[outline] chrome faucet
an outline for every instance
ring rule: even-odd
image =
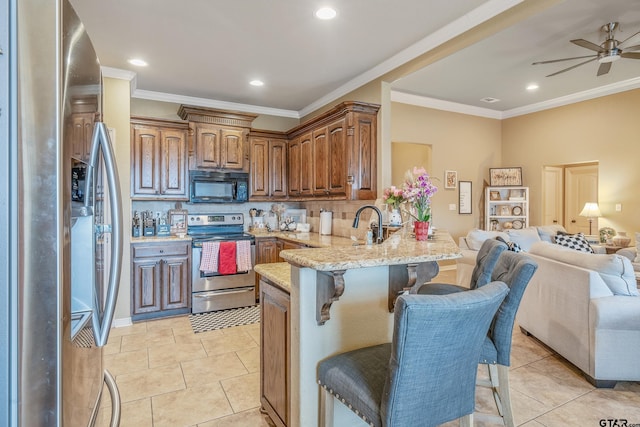
[[[354,228],[358,228],[359,220],[360,215],[363,210],[369,208],[373,210],[377,213],[378,217],[378,231],[377,236],[376,243],[382,243],[383,239],[382,234],[382,214],[379,208],[373,205],[365,205],[356,210],[355,216],[352,227]]]

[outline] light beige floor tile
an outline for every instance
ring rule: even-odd
[[[234,351],[205,358],[188,361],[181,363],[184,378],[188,387],[194,387],[200,385],[216,382],[222,379],[248,374],[248,372]]]
[[[121,336],[113,337],[109,336],[108,342],[103,348],[103,355],[119,353],[121,348]]]
[[[182,370],[178,364],[173,366],[164,366],[133,373],[119,375],[116,379],[122,402],[128,402],[186,388]]]
[[[187,326],[190,330],[190,323],[187,316],[171,317],[151,320],[147,322],[147,330],[150,331],[160,329],[171,329],[176,328],[183,329]]]
[[[521,425],[523,427],[544,427],[544,425],[534,420],[533,420]]]
[[[254,372],[258,372],[260,369],[260,349],[257,347],[249,349],[237,351],[236,353],[242,362],[245,367],[250,373]]]
[[[553,352],[534,338],[521,333],[518,326],[516,326],[513,332],[512,339],[511,364],[511,368],[515,368],[540,360],[553,354]]]
[[[165,365],[175,365],[181,362],[195,359],[208,357],[200,341],[193,341],[195,342],[183,343],[174,343],[159,345],[154,345],[153,347],[149,347],[149,367],[152,368]]]
[[[195,334],[193,331],[178,331],[178,333],[174,333],[175,342],[178,343],[199,342],[203,339],[211,338],[216,337],[221,337],[225,335],[221,330],[213,330]]]
[[[149,427],[153,426],[152,415],[152,407],[150,398],[146,398],[122,404],[121,419],[119,427]],[[106,422],[104,425],[108,425]]]
[[[110,339],[113,337],[118,337],[126,335],[145,333],[147,331],[147,327],[146,322],[141,322],[139,323],[135,323],[129,326],[119,327],[115,328],[111,328],[109,335]]]
[[[127,335],[122,337],[121,352],[132,351],[147,348],[152,346],[173,343],[175,343],[174,335],[171,329],[159,329],[146,332],[141,334]]]
[[[169,427],[190,426],[213,419],[222,417],[233,413],[232,409],[228,401],[222,388],[218,382],[164,394],[152,397],[153,415],[153,427]]]
[[[245,411],[214,420],[204,423],[198,424],[198,427],[269,427],[273,426],[267,415],[260,413],[259,409],[250,409],[252,410]]]
[[[247,331],[247,332],[255,342],[259,347],[261,342],[260,340],[260,337],[261,333],[259,327],[258,329],[254,329]]]
[[[225,335],[218,337],[206,338],[201,340],[206,351],[209,356],[219,354],[238,351],[257,347],[257,343],[245,332],[240,332],[240,333],[229,335]]]
[[[104,367],[115,377],[122,374],[141,371],[145,370],[149,368],[149,359],[147,349],[138,350],[129,352],[110,354],[103,355]]]
[[[227,379],[220,382],[234,411],[235,412],[239,412],[260,406],[260,376],[259,372]]]

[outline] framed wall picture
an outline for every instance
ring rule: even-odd
[[[457,171],[454,171],[448,170],[446,171],[445,172],[445,186],[444,184],[445,189],[453,189],[457,188]]]
[[[522,167],[511,167],[509,168],[490,168],[490,186],[522,186]]]
[[[459,214],[472,214],[472,181],[459,181]]]

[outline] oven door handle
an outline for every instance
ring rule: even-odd
[[[195,298],[207,298],[219,295],[228,294],[243,293],[247,292],[251,290],[254,291],[256,287],[244,287],[244,288],[237,290],[225,290],[206,292],[202,292],[194,293],[193,296]]]

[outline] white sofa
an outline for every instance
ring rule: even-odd
[[[631,262],[626,258],[618,255],[592,254],[577,251],[545,241],[537,241],[525,246],[527,252],[538,264],[538,269],[527,287],[517,314],[517,322],[524,331],[531,334],[583,371],[588,381],[599,387],[612,387],[618,381],[640,381],[640,368],[637,361],[640,350],[640,300]],[[467,247],[465,256],[469,256],[473,251]]]

